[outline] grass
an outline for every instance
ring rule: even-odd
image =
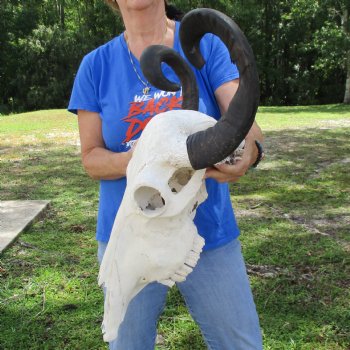
[[[263,331],[265,349],[282,350],[350,350],[350,234],[350,178],[349,174],[350,152],[350,107],[339,105],[302,107],[261,107],[257,118],[265,133],[267,156],[259,170],[251,171],[238,183],[231,186],[232,198],[242,232],[241,240]],[[27,113],[0,117],[0,200],[29,199],[51,199],[50,209],[6,251],[0,257],[0,349],[106,349],[100,332],[103,298],[97,283],[96,243],[94,237],[98,190],[98,184],[86,176],[80,164],[76,118],[62,110]],[[158,350],[200,350],[205,348],[198,329],[188,314],[181,297],[176,288],[169,292],[167,306],[160,320]]]

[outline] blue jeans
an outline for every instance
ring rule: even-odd
[[[224,246],[215,249],[202,252],[199,261],[192,273],[188,275],[187,280],[176,285],[183,296],[191,316],[199,326],[209,350],[262,350],[262,339],[260,331],[259,322],[248,279],[241,251],[240,243],[237,239]],[[158,283],[153,283],[146,286],[130,303],[124,320],[119,329],[118,337],[109,344],[110,350],[154,350],[158,319],[165,306],[168,287]],[[99,241],[98,254],[99,263],[101,261],[107,244]]]

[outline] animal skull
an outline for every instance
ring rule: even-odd
[[[197,206],[205,200],[207,195],[203,179],[205,168],[223,160],[234,151],[244,138],[254,120],[259,98],[258,80],[253,54],[243,34],[232,20],[217,11],[205,9],[191,11],[181,22],[180,33],[181,43],[185,54],[194,66],[200,68],[204,63],[199,50],[199,41],[206,32],[211,32],[221,37],[229,49],[232,60],[237,60],[237,65],[241,75],[239,88],[225,115],[217,122],[212,118],[196,111],[198,104],[198,92],[193,72],[183,58],[167,47],[155,46],[148,48],[141,57],[141,67],[148,81],[162,90],[175,91],[181,88],[162,76],[161,63],[167,62],[180,77],[183,91],[183,110],[166,112],[153,117],[142,133],[127,169],[127,187],[112,230],[111,237],[100,268],[99,283],[105,287],[105,310],[103,323],[104,341],[111,341],[116,338],[130,301],[149,283],[156,281],[168,286],[183,281],[196,265],[205,242],[198,234],[193,221]]]
[[[132,298],[149,283],[156,281],[171,287],[174,283],[184,281],[197,262],[205,240],[198,234],[193,221],[197,206],[205,200],[207,195],[203,178],[205,170],[193,170],[187,155],[186,144],[187,137],[195,132],[206,129],[216,123],[215,119],[196,111],[169,111],[156,116],[148,123],[139,140],[127,169],[127,187],[113,227],[111,237],[100,269],[99,284],[103,284],[105,288],[104,341],[112,341],[117,335],[118,328],[124,318],[127,307]]]

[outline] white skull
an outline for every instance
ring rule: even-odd
[[[187,155],[186,140],[189,135],[212,126],[216,123],[215,119],[196,111],[177,110],[159,114],[150,121],[141,136],[127,169],[127,185],[121,206],[116,217],[111,236],[100,268],[99,283],[105,287],[105,298],[103,328],[105,341],[110,341],[116,338],[119,327],[124,318],[129,303],[147,284],[156,281],[171,287],[174,283],[183,281],[196,265],[205,240],[197,234],[197,230],[193,222],[197,206],[205,200],[207,195],[203,179],[205,170],[193,170]]]

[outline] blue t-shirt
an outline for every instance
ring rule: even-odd
[[[129,149],[133,141],[139,138],[148,121],[156,114],[175,109],[181,109],[182,98],[181,91],[175,93],[162,91],[152,87],[148,94],[144,95],[142,91],[144,86],[137,76],[131,63],[124,35],[120,35],[86,55],[82,61],[75,79],[68,110],[76,114],[78,110],[85,110],[99,113],[102,123],[102,134],[106,149],[116,152],[124,152]],[[194,221],[200,235],[204,237],[206,242],[205,249],[210,249],[223,245],[236,238],[239,234],[230,199],[228,184],[220,184],[212,179],[206,179],[206,185],[208,196],[207,200],[198,207]],[[199,89],[199,111],[218,119],[220,118],[220,111],[214,95],[215,90],[224,83],[239,77],[237,68],[231,61],[227,50],[223,43],[215,36],[208,33],[201,41],[201,51],[206,61],[205,66],[199,71],[194,69]],[[96,239],[107,243],[110,236],[115,217],[122,200],[126,185],[126,177],[115,180],[100,180],[99,204]],[[174,49],[184,57],[179,40],[179,23],[176,23]],[[169,80],[179,82],[178,78],[169,66],[163,65],[163,71]],[[132,56],[135,67],[144,81],[139,62],[136,57]]]

